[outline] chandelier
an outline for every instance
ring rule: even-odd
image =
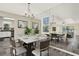
[[[25,13],[25,16],[28,17],[34,17],[34,16],[31,11],[31,3],[28,3],[28,5],[26,4],[27,5],[27,9]]]

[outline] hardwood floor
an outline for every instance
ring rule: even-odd
[[[10,56],[10,47],[9,49],[10,44],[10,40],[7,38],[8,39],[4,39],[4,41],[0,41],[0,56]],[[71,56],[71,55],[64,53],[54,49],[50,48],[49,51],[49,56]],[[56,46],[52,41],[51,44],[52,45],[62,48],[60,47],[64,47],[62,49],[67,47],[63,45],[62,45],[58,43],[58,45],[56,42]],[[45,53],[44,54],[45,56]]]
[[[5,39],[3,40],[5,41],[0,41],[0,56],[10,56],[10,47],[9,49],[10,44],[10,40],[7,38]]]

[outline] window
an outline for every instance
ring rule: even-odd
[[[49,32],[49,17],[45,17],[44,19],[43,17],[43,32]]]

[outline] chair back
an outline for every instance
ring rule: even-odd
[[[16,43],[13,37],[12,39],[11,37],[10,42],[12,46],[12,47],[16,47]]]
[[[40,49],[44,49],[48,47],[49,47],[49,42],[51,41],[48,40],[40,42]]]
[[[65,32],[64,38],[64,42],[66,42],[67,38],[67,34]]]

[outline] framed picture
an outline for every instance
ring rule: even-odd
[[[52,31],[56,31],[56,27],[52,27]]]
[[[26,21],[18,20],[18,28],[24,28],[28,26],[28,22]]]
[[[32,22],[32,29],[34,29],[38,28],[39,24],[34,22]]]

